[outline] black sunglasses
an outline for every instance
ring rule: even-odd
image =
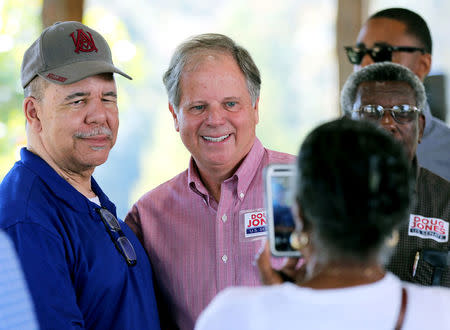
[[[106,228],[108,233],[116,248],[119,252],[125,259],[128,265],[132,266],[136,265],[137,261],[136,254],[132,244],[129,240],[125,235],[121,229],[120,224],[116,217],[109,211],[105,208],[97,208],[96,210],[100,215],[102,221]],[[114,237],[113,232],[118,233],[119,237],[117,238]]]
[[[418,117],[416,116],[421,113],[421,110],[415,106],[406,104],[400,105],[395,105],[391,107],[384,107],[380,105],[365,105],[351,111],[355,113],[362,119],[374,121],[379,121],[383,116],[386,111],[390,111],[391,115],[396,122],[400,124],[405,124],[414,120]]]
[[[386,44],[375,44],[373,48],[367,48],[363,45],[352,46],[348,46],[344,47],[345,50],[350,63],[357,65],[361,64],[363,58],[367,54],[371,57],[374,62],[392,61],[392,52],[414,52],[418,51],[424,54],[425,50],[424,48],[405,46],[393,46]]]

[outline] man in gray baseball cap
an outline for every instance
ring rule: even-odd
[[[54,83],[59,84],[71,84],[93,75],[107,72],[112,73],[118,73],[127,78],[132,79],[130,76],[115,67],[112,60],[110,49],[105,39],[96,31],[78,22],[72,21],[66,22],[58,22],[44,30],[41,35],[28,49],[25,53],[23,59],[21,77],[22,87],[24,88],[37,76]]]
[[[152,270],[145,251],[136,237],[126,224],[116,218],[116,208],[92,177],[95,168],[105,162],[116,140],[118,128],[117,93],[113,73],[132,78],[114,66],[108,44],[98,32],[78,22],[59,22],[45,29],[39,37],[24,54],[21,77],[24,94],[23,111],[26,118],[27,146],[21,150],[21,160],[16,163],[0,184],[0,229],[4,229],[15,244],[35,306],[38,320],[42,329],[68,329],[73,327],[103,329],[160,329],[152,280]]]

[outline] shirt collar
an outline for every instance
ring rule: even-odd
[[[411,167],[413,171],[416,175],[417,178],[419,174],[419,170],[420,168],[418,164],[417,156],[415,155],[412,161],[412,163]]]
[[[235,173],[228,179],[225,182],[236,179],[238,180],[237,191],[245,194],[257,171],[264,153],[264,148],[258,138],[255,138],[255,141],[251,149]],[[197,166],[196,167],[195,161],[191,156],[188,169],[188,184],[192,190],[204,196],[210,196],[206,188],[203,184],[200,178]]]
[[[201,180],[199,174],[195,161],[191,155],[188,170],[188,184],[192,190],[204,196],[208,196],[208,193]]]
[[[424,136],[428,135],[431,129],[432,125],[433,116],[432,116],[430,107],[429,106],[428,102],[427,102],[422,110],[422,112],[425,118],[425,126],[423,136]]]
[[[240,193],[246,194],[248,188],[253,179],[256,174],[259,167],[264,154],[264,148],[259,140],[260,139],[255,138],[255,141],[251,149],[240,166],[236,171],[235,175],[238,179],[238,183],[237,190]]]
[[[20,152],[22,163],[45,183],[53,192],[56,197],[64,201],[71,208],[79,212],[85,212],[94,213],[96,204],[92,202],[78,191],[58,174],[55,170],[40,157],[23,147]],[[91,187],[94,193],[98,196],[102,206],[116,214],[116,209],[114,205],[103,192],[93,177],[91,177]]]

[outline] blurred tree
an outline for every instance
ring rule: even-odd
[[[0,126],[0,181],[18,158],[18,150],[26,144],[25,133],[25,121],[22,112],[22,106],[23,94],[20,82],[20,68],[23,53],[28,46],[29,40],[33,40],[39,32],[41,24],[39,13],[42,3],[38,0],[8,0],[0,2],[1,15],[0,20]]]
[[[56,21],[67,20],[74,20],[81,21],[83,9],[84,0],[8,0],[0,2],[1,17],[0,24],[0,107],[3,111],[0,111],[0,181],[19,157],[18,152],[26,143],[25,128],[25,122],[22,111],[23,92],[20,83],[20,69],[22,57],[31,40],[36,39],[43,26],[47,26]]]

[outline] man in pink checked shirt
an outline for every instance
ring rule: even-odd
[[[259,71],[248,52],[228,37],[218,34],[202,34],[187,40],[178,47],[172,57],[169,68],[163,78],[169,96],[169,108],[182,141],[192,155],[188,169],[143,196],[132,208],[125,221],[134,230],[146,249],[152,262],[156,281],[157,297],[162,329],[193,329],[197,317],[217,293],[227,287],[235,285],[257,286],[261,284],[254,257],[263,245],[265,236],[265,217],[262,173],[265,166],[271,163],[294,163],[294,156],[265,149],[255,135],[255,127],[259,120],[258,107],[261,80]]]

